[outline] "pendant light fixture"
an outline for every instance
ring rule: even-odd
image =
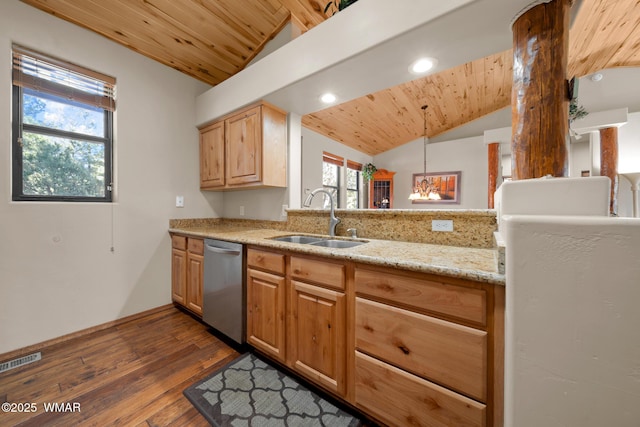
[[[409,198],[412,202],[430,200],[437,200],[441,199],[440,195],[434,190],[431,184],[427,179],[426,164],[427,159],[426,152],[428,142],[427,129],[427,115],[426,111],[429,105],[424,105],[420,108],[423,110],[424,121],[423,138],[423,178],[420,182],[416,182],[412,192],[409,196]]]

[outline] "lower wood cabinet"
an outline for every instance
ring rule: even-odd
[[[172,295],[172,300],[176,303],[184,306],[186,299],[187,267],[186,237],[172,235],[172,259],[171,263],[172,277],[171,283]]]
[[[345,349],[346,327],[345,297],[343,293],[293,280],[290,284],[291,300],[291,314],[288,325],[290,341],[290,360],[295,370],[338,395],[343,396],[346,390],[345,377],[345,371],[346,353]]]
[[[356,265],[354,273],[355,301],[355,382],[355,405],[389,425],[434,426],[501,426],[503,422],[503,393],[504,287],[484,284],[458,279],[362,265]]]
[[[300,254],[250,247],[247,252],[247,334],[249,343],[266,355],[284,364],[308,380],[379,421],[391,426],[503,426],[504,287],[463,280]]]
[[[280,275],[257,270],[250,267],[247,272],[247,342],[280,362],[285,362],[285,278]]]
[[[199,239],[189,238],[187,244],[188,248],[187,253],[187,280],[186,307],[198,315],[202,316],[203,295],[204,275],[204,243],[203,239]]]
[[[188,238],[184,236],[172,235],[172,300],[176,303],[186,308],[199,316],[202,316],[203,286],[204,260],[204,244],[203,239],[193,238]]]

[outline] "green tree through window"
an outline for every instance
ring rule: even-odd
[[[83,78],[87,78],[49,64],[37,67],[31,66],[33,58],[22,59],[20,72],[15,72],[16,54],[14,50],[14,118],[14,153],[13,200],[111,201],[111,178],[112,108],[105,108],[100,81],[95,87],[87,85]]]

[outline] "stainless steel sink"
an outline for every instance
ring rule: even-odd
[[[310,244],[314,246],[319,246],[333,248],[348,248],[358,246],[363,244],[367,242],[360,241],[340,240],[329,239],[325,240],[321,240]]]
[[[286,242],[304,244],[310,244],[316,242],[323,241],[323,238],[303,235],[291,235],[287,236],[276,237],[271,240]]]
[[[348,248],[358,246],[368,242],[364,241],[346,240],[334,239],[330,239],[322,237],[303,235],[286,235],[288,236],[283,236],[271,238],[273,240],[284,242],[302,244],[306,244],[323,247],[334,248]]]

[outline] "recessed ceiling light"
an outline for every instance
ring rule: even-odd
[[[320,98],[323,103],[329,104],[335,102],[337,98],[336,97],[334,94],[330,93],[325,93]]]
[[[425,73],[433,68],[437,64],[437,60],[433,58],[420,58],[412,63],[409,67],[409,71],[414,74],[421,74]]]

